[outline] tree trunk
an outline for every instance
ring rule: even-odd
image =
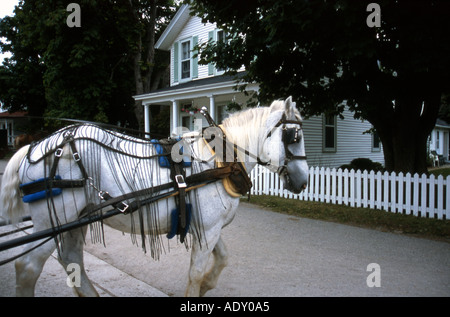
[[[390,107],[391,112],[378,111],[376,118],[372,118],[371,122],[374,126],[378,133],[383,146],[386,170],[391,171],[407,173],[427,173],[427,140],[435,124],[440,104],[440,93],[426,94],[413,93],[414,89],[410,89],[408,93],[402,94],[405,96],[395,101],[395,106]]]
[[[143,94],[144,92],[144,88],[141,71],[141,46],[142,48],[141,40],[141,36],[139,36],[138,48],[137,49],[134,56],[133,63],[134,72],[135,84],[136,95]],[[139,130],[142,130],[144,125],[143,118],[144,120],[142,105],[142,101],[135,101],[134,110],[135,115],[137,120]]]
[[[149,2],[151,6],[150,9],[150,19],[147,23],[146,30],[146,35],[144,43],[145,58],[144,63],[145,61],[145,69],[143,81],[144,87],[144,93],[150,92],[151,88],[152,78],[153,72],[155,65],[155,47],[154,49],[155,41],[155,33],[156,23],[157,15],[156,17],[157,9],[156,0],[153,0]]]
[[[427,149],[426,144],[429,133],[410,124],[400,125],[393,127],[390,141],[382,140],[383,146],[386,170],[391,171],[407,173],[427,173],[427,168],[426,161]]]
[[[135,21],[136,25],[145,24],[145,26],[141,29],[145,30],[138,37],[136,45],[136,49],[134,54],[133,63],[135,81],[136,91],[136,95],[147,93],[150,91],[152,77],[155,59],[155,50],[154,46],[155,42],[156,14],[157,10],[156,0],[152,0],[150,3],[150,17],[148,21],[140,15],[138,8],[134,7],[133,2],[129,0],[130,9]],[[144,130],[144,110],[141,101],[135,101],[134,111],[138,124],[139,130]]]

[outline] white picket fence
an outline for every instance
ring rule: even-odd
[[[445,180],[442,176],[436,177],[434,175],[402,174],[374,172],[334,169],[319,167],[310,167],[308,188],[300,194],[294,194],[283,188],[283,184],[276,173],[271,172],[267,169],[258,165],[251,171],[251,179],[253,183],[251,195],[269,195],[287,198],[336,204],[342,204],[354,207],[360,207],[384,210],[390,212],[396,213],[411,214],[415,216],[442,219],[450,219],[450,202],[446,201],[448,196],[450,200],[450,175]]]

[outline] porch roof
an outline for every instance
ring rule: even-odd
[[[0,112],[0,118],[20,118],[28,115],[28,112],[26,111],[18,111],[14,112],[4,111],[5,112]]]
[[[450,130],[450,124],[443,120],[438,118],[436,121],[435,128],[447,129]]]
[[[141,100],[145,104],[150,104],[170,102],[171,101],[181,99],[195,98],[218,95],[233,93],[236,93],[236,86],[240,85],[238,80],[242,79],[246,72],[240,72],[235,75],[224,75],[205,78],[191,81],[177,85],[164,88],[145,94],[133,96],[134,100]],[[256,84],[243,82],[242,86],[247,84],[246,91],[257,91],[259,86]]]

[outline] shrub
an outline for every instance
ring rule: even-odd
[[[352,160],[350,164],[346,164],[341,166],[340,168],[344,169],[346,169],[344,168],[365,171],[363,170],[379,172],[377,171],[383,171],[383,166],[381,163],[375,162],[367,158],[357,158],[353,160]]]

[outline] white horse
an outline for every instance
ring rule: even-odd
[[[55,149],[64,137],[62,133],[56,133],[31,148],[27,146],[19,150],[8,163],[2,180],[0,217],[18,220],[29,212],[36,232],[77,220],[87,206],[101,202],[97,191],[106,191],[113,197],[165,183],[171,182],[169,168],[160,168],[153,156],[155,152],[153,144],[147,141],[132,138],[100,129],[92,125],[83,125],[74,132],[74,144],[65,144],[58,152],[59,157],[55,173],[63,179],[81,179],[87,174],[89,178],[84,187],[65,188],[60,195],[26,204],[22,202],[19,186],[50,175],[55,161]],[[308,174],[300,115],[290,97],[285,101],[274,101],[270,107],[259,107],[238,112],[224,121],[222,126],[228,140],[235,143],[239,149],[251,149],[245,154],[244,165],[249,173],[258,162],[268,162],[270,168],[277,169],[288,190],[298,193],[306,187]],[[228,194],[220,180],[190,191],[187,196],[192,208],[192,218],[189,230],[192,249],[186,296],[201,296],[216,286],[219,275],[227,263],[227,251],[221,237],[221,229],[233,220],[240,199]],[[81,270],[81,285],[73,288],[79,296],[99,296],[87,276],[83,264],[83,247],[87,226],[61,234],[60,239],[53,239],[16,260],[16,296],[33,296],[36,282],[46,261],[54,250],[58,247],[59,261],[66,268],[71,263],[77,263]],[[173,197],[140,208],[134,213],[122,214],[103,220],[105,224],[120,231],[148,235],[151,249],[161,243],[161,235],[170,232],[170,211],[177,206]],[[203,160],[193,162],[189,174],[216,167],[214,161],[207,161],[212,155],[198,139],[191,142],[192,155]],[[211,269],[206,273],[208,258],[211,253],[215,256]],[[36,240],[25,247],[30,249],[41,243]],[[83,163],[84,173],[78,162],[78,158]],[[74,147],[79,155],[72,157]]]

